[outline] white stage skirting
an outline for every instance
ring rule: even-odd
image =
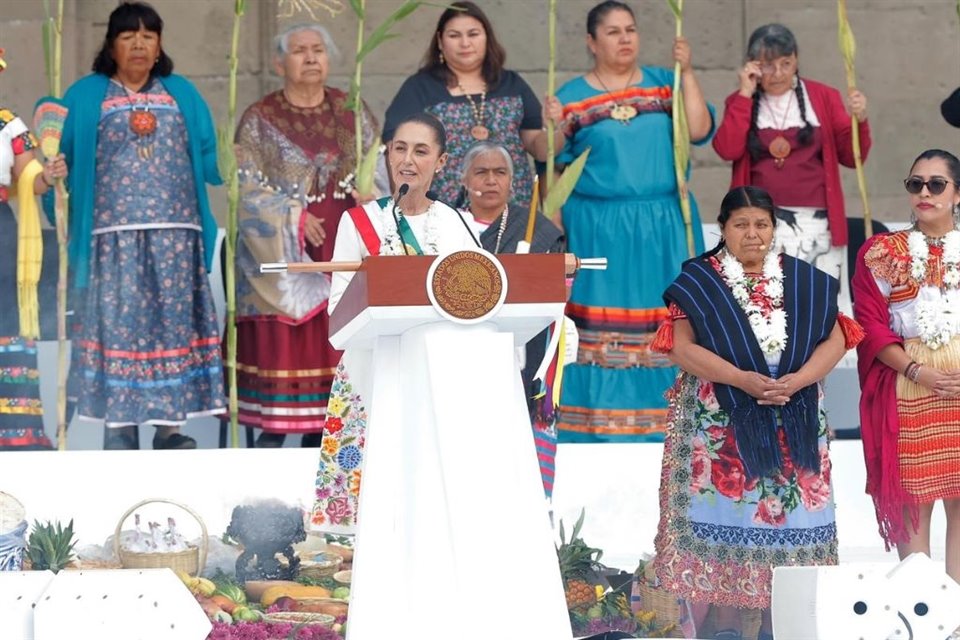
[[[89,451],[0,453],[0,490],[17,497],[26,507],[28,520],[73,519],[80,545],[103,544],[127,509],[146,498],[163,498],[186,504],[202,516],[211,536],[219,537],[228,526],[233,506],[257,499],[275,499],[310,509],[318,459],[314,450],[287,448],[174,451]],[[658,517],[658,492],[662,446],[658,444],[578,444],[559,447],[554,502],[555,518],[563,518],[568,532],[583,507],[587,511],[582,535],[588,544],[604,550],[603,561],[610,566],[632,571],[641,555],[652,553]],[[895,553],[884,553],[870,498],[863,492],[865,472],[860,441],[837,441],[831,446],[841,562],[896,561]],[[488,504],[475,505],[489,513],[487,532],[492,540],[509,540],[511,523],[496,521],[498,497],[491,497]],[[941,509],[936,510],[933,527],[934,558],[943,558],[945,524]],[[188,538],[197,535],[186,516],[177,519]]]

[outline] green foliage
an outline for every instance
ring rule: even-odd
[[[32,565],[33,570],[49,570],[58,572],[73,561],[73,551],[75,544],[72,518],[68,525],[64,528],[59,521],[55,522],[49,521],[44,524],[35,521],[28,542],[27,553]]]
[[[561,209],[573,191],[583,171],[591,149],[587,148],[566,168],[550,189],[544,201],[543,211],[549,218]]]
[[[378,158],[380,153],[381,141],[379,136],[371,145],[361,160],[356,177],[356,188],[358,192],[363,195],[369,195],[373,193],[375,172]]]

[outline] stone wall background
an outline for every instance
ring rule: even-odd
[[[858,41],[857,69],[860,89],[868,96],[874,146],[865,169],[875,218],[900,221],[907,218],[906,200],[901,184],[911,160],[923,149],[939,146],[960,154],[960,130],[948,126],[939,114],[939,103],[960,84],[960,30],[955,0],[848,0],[848,13]],[[846,85],[836,34],[836,2],[832,0],[687,0],[684,29],[693,46],[694,64],[707,97],[721,114],[725,97],[736,88],[736,70],[742,62],[746,39],[754,27],[773,21],[783,22],[795,32],[799,42],[802,74],[839,88]],[[165,23],[164,48],[175,61],[177,71],[191,78],[205,96],[218,122],[226,121],[228,58],[233,0],[153,0]],[[42,0],[0,0],[0,47],[6,48],[7,71],[0,76],[0,102],[29,119],[35,100],[47,92],[40,36],[44,13]],[[477,0],[489,15],[508,54],[507,66],[520,72],[540,96],[546,89],[547,47],[546,0]],[[378,48],[364,64],[364,97],[379,118],[402,81],[416,69],[432,34],[440,8],[427,6],[403,23],[402,35]],[[240,110],[281,83],[271,70],[270,38],[285,24],[310,20],[308,13],[283,18],[276,0],[250,0],[242,28],[238,104]],[[66,0],[63,58],[64,87],[87,72],[100,45],[115,0]],[[558,84],[591,68],[585,45],[585,16],[595,0],[558,0]],[[669,66],[674,23],[664,0],[632,1],[641,32],[641,63]],[[346,0],[298,0],[303,4],[341,4],[345,9],[335,18],[321,8],[315,9],[318,20],[328,26],[344,57],[332,63],[330,85],[346,88],[349,84],[357,26]],[[694,151],[693,185],[706,220],[710,220],[728,186],[730,171],[709,146]],[[849,216],[862,213],[853,171],[842,172]],[[389,14],[401,0],[368,0],[369,29]],[[225,196],[213,189],[212,200],[219,216],[226,210]]]

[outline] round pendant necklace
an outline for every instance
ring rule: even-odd
[[[130,106],[130,112],[128,121],[130,130],[137,136],[137,149],[139,157],[143,160],[149,159],[153,154],[153,136],[157,128],[157,119],[155,114],[151,111],[147,103],[138,105],[131,96],[131,92],[122,81],[116,79],[124,91],[125,96]]]
[[[637,116],[638,112],[636,108],[629,104],[623,104],[615,100],[612,93],[607,87],[595,69],[594,75],[601,86],[614,103],[610,111],[610,118],[624,125],[628,125],[631,120]],[[632,83],[635,71],[635,69],[633,69],[623,90],[626,91]]]
[[[778,129],[780,133],[772,140],[768,146],[768,150],[773,158],[776,168],[780,169],[785,165],[785,160],[790,154],[792,150],[790,142],[784,137],[783,133],[793,100],[793,92],[791,92]],[[765,98],[764,103],[770,113],[773,120],[776,121],[776,115],[768,99]]]
[[[484,123],[484,117],[486,88],[481,93],[481,97],[479,107],[475,102],[473,98],[458,81],[458,87],[463,95],[468,101],[473,112],[475,125],[470,130],[471,136],[478,141],[482,141],[488,139],[490,134],[489,130]]]

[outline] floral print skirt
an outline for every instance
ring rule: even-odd
[[[107,426],[146,423],[175,426],[194,416],[219,414],[225,411],[222,361],[219,346],[217,317],[204,261],[200,232],[186,228],[119,231],[94,236],[89,287],[83,291],[77,335],[73,339],[72,392],[77,395],[79,416],[105,420]]]
[[[656,572],[662,587],[689,601],[744,608],[766,608],[770,606],[772,571],[775,566],[798,565],[832,565],[837,563],[837,542],[825,413],[822,407],[822,390],[819,426],[820,473],[795,468],[789,458],[782,428],[778,434],[784,461],[782,469],[774,477],[746,478],[727,413],[719,407],[712,384],[682,372],[670,394],[669,423],[665,442],[660,491],[660,519],[656,541]]]
[[[320,531],[342,534],[354,534],[357,521],[358,504],[367,421],[367,415],[359,391],[355,388],[345,363],[341,361],[336,370],[327,407],[325,434],[322,440],[316,484],[315,502],[311,518],[311,528]]]

